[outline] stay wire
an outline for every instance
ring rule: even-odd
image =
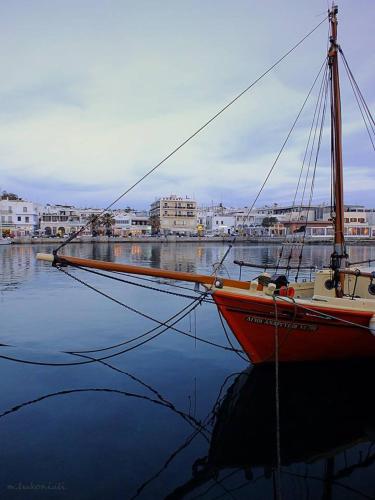
[[[201,297],[192,302],[190,309],[187,310],[182,317],[177,319],[170,325],[160,322],[161,324],[157,327],[135,338],[126,341],[116,346],[128,344],[148,335],[151,331],[155,331],[165,324],[165,328],[154,335],[133,346],[110,355],[98,358],[93,358],[89,360],[80,362],[60,362],[56,363],[52,362],[36,361],[18,358],[1,354],[0,359],[5,359],[9,361],[17,362],[22,364],[26,364],[40,366],[56,366],[60,367],[65,366],[74,366],[90,364],[113,358],[133,350],[147,343],[156,338],[166,331],[172,329],[183,335],[214,347],[233,352],[231,348],[216,343],[196,336],[175,328],[174,325],[183,319],[202,303],[202,298]],[[73,355],[85,353],[97,352],[114,348],[113,346],[111,347],[88,351],[60,351],[61,353]],[[239,350],[235,350],[235,352],[243,352]],[[121,303],[116,299],[116,303]]]
[[[367,122],[365,118],[369,119],[366,113],[366,109],[364,110],[362,109],[363,103],[358,95],[358,91],[357,89],[355,80],[352,79],[354,78],[352,75],[345,59],[342,52],[340,52],[343,57],[344,65],[349,81],[351,86],[360,112],[368,134],[371,143],[375,152],[375,146],[374,139],[371,134],[370,129],[371,128],[373,134],[375,135],[375,130],[371,122],[372,121]]]
[[[56,366],[60,367],[65,366],[74,366],[90,364],[104,360],[111,359],[133,350],[147,343],[156,338],[166,331],[173,327],[173,325],[180,321],[190,313],[193,309],[199,305],[199,301],[189,309],[182,317],[178,319],[171,325],[167,325],[164,329],[152,336],[140,342],[136,345],[110,355],[99,358],[93,358],[89,360],[80,362],[74,362],[54,363],[48,362],[27,360],[4,355],[0,355],[0,359],[5,359],[10,361],[17,362],[23,364],[35,365],[40,366]],[[76,353],[72,351],[68,353],[63,351],[59,351],[65,354],[75,355]],[[197,339],[203,342],[209,343],[210,342],[203,339]],[[183,334],[193,338],[195,338],[184,332],[180,331]],[[223,346],[222,347],[223,349],[228,350],[230,349]],[[143,337],[147,334],[144,334],[139,337]],[[134,339],[130,340],[134,342]],[[156,330],[161,327],[154,329]]]
[[[326,75],[325,89],[324,94],[324,98],[322,98],[323,105],[322,109],[321,118],[320,128],[318,138],[316,149],[314,167],[311,182],[309,201],[308,208],[306,215],[306,221],[302,240],[302,244],[299,256],[297,274],[296,272],[295,281],[297,282],[299,274],[302,264],[302,258],[304,247],[307,230],[309,216],[311,208],[314,191],[316,175],[317,166],[320,150],[324,127],[325,118],[326,114],[327,103],[328,89],[328,75]]]
[[[185,317],[200,304],[201,298],[198,298],[190,304],[182,309],[171,318],[167,320],[169,322],[177,317],[187,310],[181,318],[177,318],[171,325],[164,323],[164,325],[160,325],[136,337],[111,347],[102,349],[87,351],[60,351],[61,353],[73,355],[82,353],[84,354],[94,352],[98,352],[110,349],[131,343],[144,337],[155,331],[160,329],[160,326],[165,326],[165,328],[151,337],[141,342],[134,346],[108,356],[100,358],[96,358],[91,361],[55,363],[45,362],[40,362],[28,360],[24,360],[4,355],[0,355],[0,358],[22,363],[34,365],[51,366],[72,366],[85,364],[89,364],[93,362],[109,359],[130,351],[152,340],[171,328]],[[181,330],[179,332],[192,338],[194,337]],[[199,341],[210,343],[208,341],[198,338]],[[121,305],[127,306],[126,305],[116,301]],[[221,346],[227,350],[229,349],[224,346]],[[70,276],[66,271],[62,271]]]
[[[301,167],[292,205],[292,210],[289,218],[289,222],[291,222],[292,214],[293,209],[296,207],[296,202],[305,166],[310,144],[315,122],[317,112],[323,87],[324,81],[324,74],[319,89],[317,101],[314,108],[314,112],[313,117],[309,131],[307,143],[305,149]],[[281,264],[281,259],[283,254],[287,239],[287,235],[286,235],[278,258],[276,272]],[[327,62],[326,58],[325,58],[317,76],[317,80],[320,75],[323,68],[325,67],[325,71],[327,71]],[[298,213],[301,213],[302,208],[303,204],[303,200],[304,196],[302,194],[301,201]],[[293,235],[292,240],[292,245],[291,252],[293,251],[293,245],[295,241],[295,235]],[[305,190],[308,174],[308,170],[307,172],[304,187]],[[291,257],[291,253],[290,254],[289,263]],[[316,82],[315,80],[314,86]],[[309,171],[309,165],[308,168]]]
[[[360,89],[359,85],[358,85],[352,72],[349,65],[344,53],[340,45],[338,49],[343,59],[345,65],[357,90],[357,91],[369,120],[371,127],[375,134],[375,121],[370,110],[364,97]]]
[[[145,278],[144,276],[134,275],[117,271],[111,271],[111,274],[114,274],[126,276],[133,279],[137,279],[137,280],[150,282],[161,285],[166,285],[170,287],[178,288],[183,290],[194,291],[196,293],[198,293],[193,290],[190,287],[179,285],[169,280],[165,280],[163,281],[159,279],[149,278]]]
[[[325,70],[322,80],[320,90],[317,101],[312,124],[312,128],[310,130],[309,138],[305,152],[304,154],[309,156],[307,170],[301,196],[301,200],[299,208],[299,212],[301,212],[305,201],[306,190],[308,185],[311,166],[316,140],[317,132],[321,114],[323,99],[325,98],[325,94],[327,82],[326,80],[328,72],[328,65],[327,63]],[[305,161],[306,155],[303,160]],[[311,133],[312,135],[312,140],[311,140]]]
[[[100,276],[116,281],[136,286],[142,288],[160,292],[178,297],[185,298],[193,299],[194,300],[198,298],[197,296],[188,295],[161,289],[156,287],[151,286],[138,283],[113,276],[109,274],[104,273],[73,264],[71,267]],[[205,298],[202,302],[213,303],[213,301]],[[200,295],[204,295],[204,292],[194,292]],[[151,282],[158,283],[156,281],[152,280],[146,280]],[[187,289],[193,292],[195,290]],[[167,286],[171,286],[168,283]]]
[[[142,337],[156,330],[162,326],[164,326],[190,338],[227,350],[232,351],[232,349],[201,338],[195,335],[192,335],[179,329],[173,327],[173,325],[180,321],[193,311],[204,301],[209,292],[202,293],[200,297],[195,297],[192,302],[186,306],[166,322],[163,322],[127,305],[84,281],[69,273],[61,268],[58,269],[85,286],[133,312],[159,324],[159,326],[141,335]],[[76,351],[64,352],[71,354],[80,352],[81,353],[88,353],[97,352],[114,348],[129,342],[128,340],[123,343],[118,345],[97,350],[87,351]],[[167,323],[188,309],[191,305],[191,308],[177,321],[171,325]],[[243,351],[234,349],[235,352],[241,352]]]
[[[326,21],[327,17],[325,17],[322,21],[311,30],[290,49],[249,85],[223,107],[213,116],[181,143],[159,162],[121,194],[97,215],[97,219],[110,209],[119,201],[167,161],[171,157],[188,143],[238,100],[252,88],[286,58],[306,40],[310,36]],[[58,251],[69,243],[86,229],[91,222],[88,222],[55,249],[54,252],[56,255]]]
[[[93,286],[77,277],[66,271],[60,267],[57,269],[62,272],[81,284],[85,286],[95,292],[114,302],[128,310],[144,318],[159,324],[159,326],[169,326],[164,322],[159,320],[131,306],[120,301],[114,297]],[[193,298],[193,303],[200,300],[204,298],[202,293],[202,296],[197,298]],[[173,329],[177,331],[177,329]]]
[[[322,70],[326,64],[326,59],[325,59],[318,72],[311,87],[289,131],[280,149],[259,190],[256,196],[247,212],[247,218],[254,207],[260,196],[273,171],[279,159],[282,154],[287,143],[301,115],[308,101],[311,94],[320,75]]]
[[[323,69],[326,65],[326,58],[325,58],[314,80],[312,85],[309,90],[307,95],[297,115],[289,130],[287,135],[273,163],[270,168],[249,209],[247,210],[246,217],[248,219],[250,214],[264,189],[282,154],[296,125],[306,105]],[[228,250],[222,259],[222,263],[223,263],[229,251],[232,247],[234,243],[231,243]],[[233,242],[236,238],[235,236]]]

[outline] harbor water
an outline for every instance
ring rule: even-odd
[[[233,350],[239,347],[228,327],[224,329],[217,311],[209,296],[199,303],[193,285],[138,279],[129,276],[111,275],[124,281],[114,280],[78,269],[66,268],[59,270],[34,258],[37,252],[52,252],[53,244],[0,246],[0,308],[1,312],[0,363],[0,498],[19,499],[67,498],[72,499],[247,498],[330,499],[375,498],[375,429],[373,387],[374,365],[366,362],[279,367],[279,420],[276,416],[275,365],[254,369]],[[227,249],[227,242],[207,243],[84,243],[67,246],[65,251],[70,255],[182,271],[210,274]],[[239,278],[239,267],[232,262],[238,260],[267,264],[277,261],[279,249],[276,245],[239,243],[232,247],[222,271],[224,276]],[[331,246],[315,245],[304,247],[303,264],[321,267],[329,262]],[[351,262],[375,258],[375,247],[358,245],[349,248]],[[242,268],[242,279],[249,280],[259,274],[259,269]],[[174,327],[167,329],[164,324],[177,314]],[[310,271],[305,270],[301,277],[308,279]]]

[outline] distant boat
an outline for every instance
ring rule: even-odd
[[[344,234],[344,211],[341,112],[338,59],[341,49],[337,42],[337,7],[333,6],[328,15],[330,27],[330,43],[326,63],[325,95],[331,97],[332,215],[334,230],[334,247],[328,267],[315,273],[315,280],[290,282],[288,278],[289,264],[276,266],[276,272],[284,269],[285,274],[270,276],[264,273],[251,282],[221,278],[215,274],[210,276],[154,269],[57,255],[38,255],[39,259],[52,261],[57,265],[71,265],[143,275],[154,276],[202,284],[211,293],[216,305],[249,358],[254,364],[278,361],[289,362],[375,357],[375,270],[362,269],[349,266]],[[322,110],[320,135],[324,124],[324,115]],[[312,178],[311,190],[316,178]],[[299,266],[302,258],[301,252]]]

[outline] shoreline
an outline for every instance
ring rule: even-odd
[[[75,244],[88,243],[126,244],[143,243],[158,243],[162,244],[169,243],[181,244],[188,243],[216,243],[220,242],[225,243],[240,244],[244,243],[249,244],[269,244],[278,245],[286,242],[284,238],[274,237],[276,238],[264,237],[237,237],[234,242],[232,237],[178,237],[174,236],[158,237],[146,237],[141,238],[133,237],[129,238],[123,237],[90,237],[85,236],[74,239],[70,242]],[[12,245],[39,244],[61,244],[67,240],[64,238],[45,238],[19,237],[12,240]],[[325,238],[305,238],[305,244],[310,245],[332,245],[334,240]],[[349,245],[366,245],[368,246],[375,245],[375,238],[357,239],[352,238],[345,241]],[[294,242],[296,245],[298,242]]]

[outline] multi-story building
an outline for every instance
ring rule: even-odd
[[[231,235],[238,234],[246,236],[281,235],[286,231],[283,225],[284,215],[280,215],[267,227],[263,226],[263,221],[267,218],[274,217],[272,209],[268,209],[264,208],[251,210],[247,207],[241,208],[225,208],[221,204],[217,206],[205,207],[200,207],[198,211],[198,223],[202,225],[206,234],[221,235]]]
[[[359,205],[345,205],[344,218],[344,233],[347,238],[362,238],[375,237],[375,213],[374,209],[370,209]],[[307,221],[306,236],[313,238],[324,238],[333,239],[332,208],[328,205],[318,205],[310,209],[314,214],[314,218],[308,217]],[[293,219],[284,223],[288,228],[289,233],[303,228],[306,224],[306,217],[302,217],[300,221]]]
[[[375,214],[374,209],[365,208],[364,206],[356,205],[345,205],[344,218],[344,233],[346,237],[352,238],[360,238],[375,237]],[[324,206],[320,219],[316,217],[315,222],[311,223],[311,228],[308,228],[307,234],[312,237],[317,236],[326,236],[331,238],[333,237],[332,214],[332,210],[330,206]],[[317,223],[320,223],[320,227],[317,227]]]
[[[39,226],[39,214],[40,208],[38,204],[21,199],[13,200],[5,198],[0,200],[0,212],[2,232],[4,236],[17,236],[15,237],[31,236],[35,234]]]
[[[95,236],[105,234],[106,229],[101,226],[100,216],[103,212],[103,209],[99,208],[79,208],[78,210],[80,217],[80,227],[83,228],[80,234],[88,236]]]
[[[113,228],[114,235],[127,237],[128,236],[144,236],[151,235],[151,224],[149,215],[145,212],[126,212],[118,211],[116,215],[114,216],[115,224]]]
[[[63,236],[77,231],[81,226],[81,214],[75,207],[66,205],[53,205],[47,204],[42,210],[40,216],[40,231],[41,235],[50,236]]]
[[[153,234],[170,234],[189,235],[197,233],[197,206],[196,201],[186,197],[184,198],[174,195],[160,198],[151,204],[150,217]]]

